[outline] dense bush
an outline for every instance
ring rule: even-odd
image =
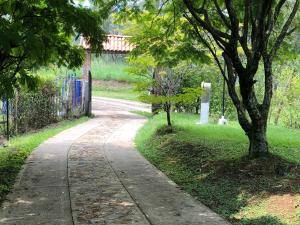
[[[43,127],[52,123],[57,122],[58,118],[57,114],[56,93],[56,89],[52,82],[46,82],[41,84],[39,88],[34,91],[20,90],[16,91],[15,96],[11,103],[12,111],[12,133],[23,133],[33,129],[39,129]]]

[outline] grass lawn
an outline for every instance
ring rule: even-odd
[[[5,198],[5,197],[13,186],[15,179],[19,171],[24,163],[26,159],[36,147],[49,138],[55,135],[64,130],[88,120],[87,116],[82,118],[74,120],[65,120],[60,122],[56,124],[51,125],[41,130],[12,138],[9,143],[8,147],[0,147],[0,204]]]
[[[101,84],[99,84],[93,85],[93,89],[92,94],[94,96],[98,96],[114,98],[119,99],[131,100],[135,101],[139,101],[138,97],[138,93],[134,91],[132,87],[127,84],[120,85],[120,82],[119,84],[116,82],[101,82]]]
[[[233,122],[229,126],[207,125],[196,125],[199,116],[183,114],[173,114],[174,129],[171,133],[164,127],[165,121],[165,116],[163,113],[151,119],[138,133],[135,140],[137,147],[144,156],[186,191],[228,220],[236,225],[300,225],[300,130],[295,130],[278,127],[269,127],[268,136],[272,155],[267,158],[250,160],[246,157],[247,153],[248,141],[238,124]]]

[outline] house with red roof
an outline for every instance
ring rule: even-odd
[[[132,51],[135,47],[135,46],[128,41],[129,36],[119,35],[109,34],[111,35],[107,35],[107,40],[103,43],[103,53],[110,54],[126,54]],[[91,56],[92,52],[90,46],[87,42],[82,36],[80,40],[80,44],[85,50],[85,58],[83,66],[83,79],[88,79],[88,74],[91,68]]]

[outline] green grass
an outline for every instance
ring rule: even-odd
[[[93,55],[92,57],[91,68],[92,77],[94,80],[115,81],[133,83],[137,81],[139,77],[126,73],[126,69],[128,66],[124,60],[118,60],[114,61],[111,56],[105,55],[97,57]],[[82,75],[82,67],[70,70],[65,67],[59,67],[52,65],[48,65],[50,66],[39,69],[36,73],[44,79],[54,79],[59,76],[62,77],[66,76],[69,74],[76,74],[77,78],[81,79]]]
[[[134,110],[129,112],[146,117],[150,119],[151,117],[152,119],[152,113],[144,111],[136,111]]]
[[[23,135],[14,137],[11,139],[7,147],[0,147],[0,204],[5,198],[5,197],[12,187],[12,186],[19,171],[24,163],[26,159],[36,147],[49,138],[55,135],[64,130],[86,121],[89,119],[87,117],[83,117],[75,120],[65,120],[60,122],[56,124],[51,125],[41,130]]]
[[[133,75],[128,74],[125,69],[129,66],[127,64],[121,61],[114,62],[107,57],[102,56],[104,57],[93,57],[91,66],[91,70],[93,78],[93,79],[97,80],[101,80],[110,81],[110,80],[122,82],[132,83],[137,81],[137,77]]]
[[[135,141],[138,148],[144,156],[186,191],[218,213],[236,225],[300,225],[300,130],[295,130],[279,127],[270,127],[268,133],[271,152],[271,157],[260,159],[247,159],[247,153],[248,141],[238,124],[233,122],[229,126],[207,125],[196,125],[199,116],[184,114],[173,114],[174,128],[172,132],[165,128],[165,116],[163,113],[150,119],[148,123],[137,134]]]
[[[131,87],[118,87],[120,88],[112,87],[108,87],[110,86],[104,87],[98,86],[94,86],[93,89],[92,95],[95,96],[109,97],[111,98],[128,100],[137,101],[139,101],[138,97],[138,93],[134,91]]]

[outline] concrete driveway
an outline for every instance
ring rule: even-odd
[[[85,123],[67,130],[50,139],[38,147],[28,159],[18,178],[13,191],[8,195],[8,199],[3,205],[0,212],[0,224],[13,225],[86,225],[90,224],[103,225],[122,225],[126,224],[137,225],[220,225],[230,224],[219,216],[184,192],[174,183],[142,157],[134,148],[133,139],[138,129],[145,123],[147,119],[128,112],[132,110],[139,110],[150,111],[150,107],[144,104],[128,101],[96,97],[93,100],[93,110],[96,117]]]

